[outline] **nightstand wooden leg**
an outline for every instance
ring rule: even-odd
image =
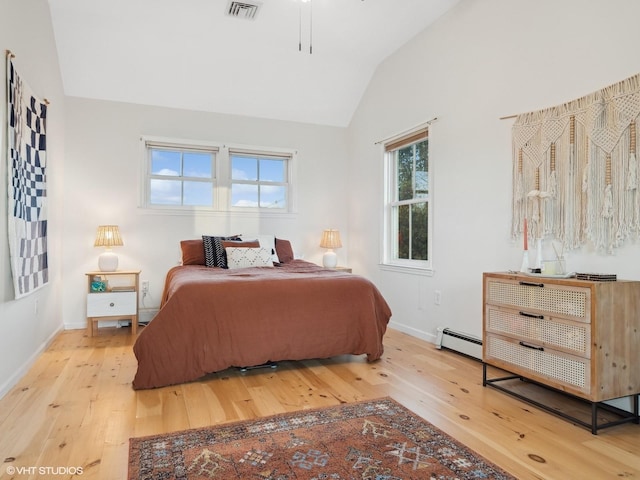
[[[94,317],[88,317],[88,325],[87,327],[89,331],[89,333],[91,337],[95,336],[96,321]]]

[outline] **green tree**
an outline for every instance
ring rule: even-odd
[[[428,182],[428,139],[397,150],[397,201],[425,200],[419,203],[408,203],[398,206],[398,259],[428,260]]]

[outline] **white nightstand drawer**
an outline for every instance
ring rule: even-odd
[[[93,317],[128,315],[136,315],[137,311],[137,292],[107,292],[105,293],[91,293],[87,295],[87,317]]]

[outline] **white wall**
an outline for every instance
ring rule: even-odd
[[[61,248],[60,233],[62,229],[60,209],[63,169],[64,100],[47,0],[0,0],[0,48],[4,54],[5,50],[11,50],[16,56],[14,64],[22,78],[37,95],[50,101],[47,122],[48,202],[48,222],[49,284],[26,297],[15,300],[10,268],[7,232],[7,164],[5,58],[3,54],[2,85],[0,97],[0,211],[0,332],[0,398],[25,373],[33,361],[62,326],[60,295],[62,289],[61,274]]]
[[[640,16],[640,3],[635,0],[541,0],[534,2],[519,0],[462,0],[452,11],[380,64],[350,125],[350,179],[367,178],[367,182],[350,181],[349,252],[350,263],[376,281],[393,310],[392,324],[405,331],[432,341],[439,325],[481,336],[482,318],[482,272],[520,268],[522,243],[510,240],[511,152],[510,128],[514,120],[498,120],[503,116],[549,107],[580,97],[640,72],[637,20]],[[426,277],[382,271],[379,267],[382,185],[382,152],[374,142],[433,118],[439,117],[430,130],[430,156],[433,166],[434,276]],[[612,257],[585,249],[568,254],[568,269],[617,273],[619,278],[640,279],[640,242],[620,248]],[[441,306],[434,305],[434,291],[442,291]]]
[[[119,224],[125,245],[117,250],[121,268],[142,269],[141,279],[150,281],[150,298],[145,299],[144,307],[155,307],[159,305],[166,272],[179,261],[179,240],[197,238],[202,235],[249,234],[264,233],[291,240],[294,248],[308,260],[320,263],[323,251],[318,246],[323,228],[339,228],[348,240],[347,224],[346,129],[235,116],[67,97],[66,122],[67,127],[64,208],[64,240],[63,253],[65,288],[63,294],[64,323],[67,328],[85,328],[85,306],[86,272],[97,268],[98,249],[92,247],[98,224]],[[295,187],[298,213],[281,218],[250,215],[213,215],[187,216],[150,214],[138,208],[141,164],[143,157],[140,139],[143,135],[292,149],[297,150]],[[347,262],[346,249],[337,252],[341,263]]]

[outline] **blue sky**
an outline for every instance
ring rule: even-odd
[[[211,182],[201,181],[197,179],[211,179],[213,174],[213,154],[206,152],[186,152],[152,149],[151,172],[153,176],[166,176],[167,178],[152,178],[150,184],[150,196],[152,204],[203,206],[212,206],[213,192]],[[259,185],[253,182],[286,182],[286,161],[282,159],[262,158],[255,156],[232,154],[232,165],[231,206],[240,207],[286,208],[286,187],[282,185]]]

